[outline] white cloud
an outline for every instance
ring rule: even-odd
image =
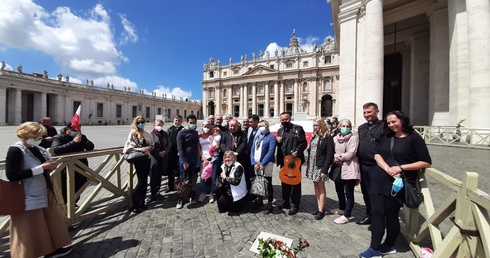
[[[134,25],[125,17],[127,16],[123,14],[119,14],[119,15],[121,19],[121,23],[124,29],[124,30],[121,34],[122,39],[120,43],[121,44],[123,45],[128,43],[129,42],[137,42],[138,40],[138,35],[136,34],[136,30]]]
[[[162,96],[162,94],[167,94],[167,98],[172,98],[170,97],[175,96],[178,100],[181,96],[183,99],[188,98],[190,99],[191,95],[192,97],[192,92],[190,91],[185,91],[183,90],[179,87],[171,88],[160,85],[159,85],[155,91],[156,91],[157,96]]]
[[[301,38],[302,37],[297,37],[299,42],[300,47],[304,50],[308,52],[312,52],[314,44],[318,46],[324,43],[322,42],[318,43],[319,39],[320,38],[310,36],[305,39]],[[269,51],[270,55],[270,57],[275,57],[275,51],[278,50],[278,55],[281,55],[281,49],[285,49],[285,50],[290,46],[279,46],[276,42],[272,42],[266,47],[266,51]]]
[[[38,5],[31,0],[2,0],[0,15],[3,19],[0,23],[0,42],[3,50],[11,48],[35,50],[51,56],[56,62],[62,66],[62,70],[79,78],[94,78],[94,81],[101,81],[112,78],[119,83],[128,83],[136,87],[134,82],[117,76],[117,68],[121,62],[129,62],[128,58],[118,49],[113,29],[115,27],[111,22],[111,17],[100,3],[95,6],[85,14],[76,14],[68,7],[59,7],[49,14],[42,6]],[[135,26],[128,20],[124,14],[119,14],[123,27],[123,41],[127,43],[137,41],[138,37]]]
[[[106,87],[107,84],[113,84],[115,89],[124,90],[124,87],[129,87],[130,90],[134,92],[138,87],[136,83],[128,79],[113,75],[109,75],[111,76],[98,77],[100,78],[94,79],[94,84],[100,87]]]

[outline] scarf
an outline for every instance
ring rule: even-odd
[[[258,151],[259,147],[260,149],[261,143],[265,137],[265,136],[267,132],[263,134],[261,133],[259,133],[258,137],[257,135],[257,139],[255,143],[255,146]]]
[[[348,142],[350,138],[352,135],[352,133],[350,133],[346,135],[339,134],[337,135],[337,139],[338,143],[341,143]]]

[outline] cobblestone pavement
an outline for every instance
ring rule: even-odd
[[[74,239],[74,250],[68,257],[237,257],[259,257],[248,250],[257,236],[262,231],[285,236],[294,240],[293,244],[297,243],[298,238],[306,239],[311,245],[299,257],[356,257],[369,246],[370,234],[366,226],[357,225],[353,222],[343,225],[338,225],[332,222],[338,215],[328,215],[322,220],[316,222],[310,212],[317,206],[312,182],[305,177],[302,182],[302,198],[300,212],[293,216],[287,215],[287,210],[279,210],[276,205],[282,203],[279,180],[276,175],[273,180],[275,205],[273,214],[266,215],[259,209],[247,207],[246,211],[236,214],[218,213],[216,204],[208,204],[207,199],[201,204],[186,205],[178,211],[175,207],[177,200],[175,193],[164,194],[165,198],[149,205],[149,209],[139,214],[129,213],[122,203],[120,208],[75,225],[70,231]],[[460,180],[463,178],[463,171],[474,171],[480,174],[479,187],[489,193],[490,181],[487,176],[490,165],[490,151],[448,147],[428,146],[433,160],[433,167]],[[123,145],[129,130],[129,126],[95,126],[83,128],[84,134],[95,143],[97,149]],[[16,141],[15,127],[0,127],[0,159],[4,159],[7,146]],[[429,180],[431,192],[436,204],[441,203],[448,189]],[[333,183],[326,183],[327,195],[326,210],[337,208],[338,203]],[[414,257],[405,240],[399,236],[396,245],[398,253],[388,257]],[[352,222],[364,215],[364,206],[361,194],[356,190],[355,197],[356,203],[354,208]]]

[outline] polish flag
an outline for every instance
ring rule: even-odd
[[[81,106],[82,105],[79,105],[76,112],[71,120],[72,128],[76,130],[77,131],[79,131],[80,118]]]

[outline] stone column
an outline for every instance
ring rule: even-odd
[[[252,85],[252,114],[257,114],[257,91],[256,93],[257,88],[257,84],[255,81]]]
[[[7,100],[7,91],[5,87],[1,86],[0,87],[0,110],[4,111],[2,112],[0,112],[0,125],[4,125],[8,122],[7,119],[6,114],[8,109]]]
[[[18,89],[15,89],[15,97],[14,114],[13,121],[16,125],[21,124],[22,120],[22,90]]]
[[[279,81],[276,80],[274,83],[274,118],[278,118],[280,113],[279,112],[279,85]]]
[[[429,46],[430,44],[428,34],[424,33],[415,34],[411,44],[411,50],[410,87],[410,109],[409,113],[411,114],[412,124],[417,125],[427,125],[429,120],[428,117],[429,83],[429,77],[428,73],[430,65],[429,62]]]
[[[244,117],[244,111],[243,111],[245,106],[244,102],[243,85],[244,84],[241,84],[237,87],[239,87],[239,96],[240,100],[239,111],[240,117]]]
[[[285,82],[283,79],[281,82],[279,97],[280,95],[280,99],[279,114],[280,114],[284,112],[284,98],[285,88],[284,90],[285,86]]]
[[[294,104],[293,109],[293,115],[292,113],[293,117],[296,112],[300,112],[299,108],[300,92],[298,87],[299,81],[299,79],[294,79],[293,90],[293,106]]]
[[[203,102],[202,106],[203,110],[203,116],[207,118],[208,115],[211,115],[209,114],[208,113],[208,102],[207,100],[208,96],[207,95],[209,94],[206,88],[207,87],[203,87]],[[163,114],[164,118],[166,115],[167,114]]]
[[[243,85],[243,92],[244,102],[243,109],[244,107],[243,113],[243,117],[248,117],[248,89],[248,85],[249,84],[245,83]]]
[[[490,98],[490,61],[488,57],[490,57],[490,2],[487,0],[466,0],[466,4],[468,23],[468,36],[469,58],[469,98],[471,102],[469,106],[469,117],[467,127],[472,128],[481,128],[490,129],[490,106],[488,102]]]
[[[466,6],[464,1],[456,0],[448,0],[448,7],[449,35],[449,90],[449,125],[456,125],[462,119],[468,119],[469,99],[468,84],[469,80],[468,65],[468,36],[467,19]]]
[[[364,79],[362,87],[369,90],[363,90],[363,97],[364,101],[361,105],[367,102],[373,102],[378,104],[380,112],[380,114],[383,114],[383,91],[384,49],[383,0],[367,0],[366,6],[365,23],[365,33],[364,70]],[[346,59],[341,54],[342,60]]]
[[[270,113],[269,108],[270,110],[270,105],[269,101],[270,101],[269,81],[266,81],[265,86],[264,104],[264,117],[268,118],[269,116],[270,118]]]
[[[232,95],[233,91],[232,93],[233,88],[232,85],[228,85],[227,88],[227,94],[228,102],[227,100],[228,109],[228,113],[232,115],[233,116]]]
[[[430,22],[430,66],[429,111],[429,124],[435,126],[444,126],[448,125],[449,105],[449,54],[448,43],[449,39],[448,32],[448,17],[447,8],[439,6],[433,5],[428,13]]]
[[[224,111],[222,109],[222,91],[223,87],[220,82],[214,89],[214,95],[216,102],[215,101],[216,110],[217,110],[219,114],[223,114]]]

